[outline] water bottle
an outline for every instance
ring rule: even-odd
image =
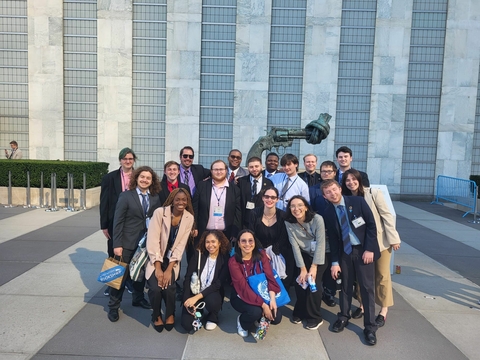
[[[191,285],[196,285],[198,281],[198,276],[196,272],[193,272],[192,276],[191,277]]]
[[[342,283],[341,271],[340,273],[340,270],[337,274],[336,284],[337,283],[339,285],[343,284]]]
[[[311,275],[309,276],[308,277],[308,283],[310,287],[310,291],[313,293],[317,291],[317,289],[316,284]]]

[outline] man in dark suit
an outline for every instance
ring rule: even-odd
[[[268,154],[267,154],[266,158],[265,169],[263,172],[263,176],[267,178],[269,178],[274,175],[276,174],[279,164],[279,157],[276,153],[272,152]]]
[[[310,200],[311,207],[315,212],[325,218],[325,212],[329,202],[324,198],[321,188],[320,190],[321,182],[309,188]],[[330,273],[330,271],[325,271],[322,278],[323,284],[323,290],[322,299],[325,304],[333,308],[336,304],[334,298],[336,294],[337,286]],[[326,160],[320,166],[320,174],[322,182],[327,180],[334,179],[337,171],[337,168],[334,162]],[[331,265],[330,245],[327,242],[326,253],[326,260],[328,263],[328,269]]]
[[[227,181],[227,166],[225,162],[221,160],[215,160],[211,166],[211,179],[201,182],[197,184],[197,190],[193,198],[193,206],[198,233],[193,244],[189,244],[187,251],[187,261],[191,258],[200,238],[205,230],[221,230],[229,240],[235,239],[241,226],[240,189],[235,185]]]
[[[317,160],[317,156],[313,154],[308,154],[303,157],[305,172],[298,173],[298,176],[307,184],[309,188],[319,183],[320,183],[321,179],[320,175],[316,172]]]
[[[248,175],[248,171],[241,167],[242,155],[242,153],[237,149],[233,149],[229,152],[228,161],[228,172],[227,177],[230,182],[241,177]]]
[[[161,207],[163,205],[172,191],[177,188],[182,188],[186,189],[190,194],[190,190],[189,186],[182,183],[178,180],[180,169],[180,165],[175,161],[168,161],[164,166],[164,176],[161,182],[161,189],[159,195]]]
[[[184,184],[189,186],[192,197],[195,194],[198,183],[202,181],[210,176],[210,171],[206,169],[201,165],[193,165],[194,156],[194,152],[193,148],[189,146],[184,146],[180,151],[180,168],[179,181]]]
[[[353,292],[353,283],[357,278],[364,306],[364,333],[366,344],[375,345],[377,341],[376,336],[377,325],[375,321],[374,282],[374,261],[380,257],[375,221],[372,213],[364,198],[359,196],[343,197],[340,185],[334,180],[327,180],[322,183],[321,188],[325,198],[331,203],[326,208],[324,220],[329,241],[332,261],[331,272],[333,278],[337,279],[339,272],[342,277],[342,291],[340,295],[340,312],[337,320],[332,327],[332,332],[341,332],[348,323],[350,317],[351,303]]]
[[[262,196],[265,189],[274,185],[271,181],[267,179],[263,175],[261,159],[257,157],[253,157],[248,160],[248,166],[249,176],[245,176],[238,179],[237,185],[240,190],[240,199],[241,197],[240,205],[242,212],[243,227],[247,227],[249,221],[250,213],[254,208],[263,206]]]
[[[352,154],[352,150],[346,146],[341,146],[343,147],[338,148],[336,152],[337,161],[339,165],[339,168],[336,175],[335,179],[341,186],[342,182],[343,173],[351,168],[351,163],[353,159]],[[369,187],[370,185],[368,176],[365,172],[359,171],[362,177],[362,182],[364,187]]]
[[[128,186],[135,162],[137,158],[133,150],[127,147],[122,149],[119,153],[120,168],[109,173],[104,176],[101,183],[100,204],[100,226],[107,240],[107,250],[109,257],[113,257],[113,227],[115,210],[119,195],[124,191],[128,190]],[[110,289],[108,286],[104,291],[104,296],[109,296]],[[133,290],[131,282],[127,282],[127,287],[131,293]]]
[[[114,255],[119,258],[125,263],[129,264],[134,254],[140,240],[145,233],[148,227],[148,221],[155,209],[159,207],[159,198],[157,195],[160,188],[160,182],[157,175],[150,167],[143,166],[134,171],[130,184],[131,190],[121,193],[118,200],[114,216],[113,237],[113,247]],[[108,317],[110,321],[115,322],[119,319],[119,310],[123,295],[124,289],[123,283],[119,290],[111,288],[110,293],[109,310]],[[148,309],[152,308],[144,297],[145,278],[140,282],[133,282],[132,305]],[[130,278],[128,267],[127,268],[123,282]]]

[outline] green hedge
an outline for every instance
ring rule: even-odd
[[[480,175],[471,175],[470,178],[470,180],[474,181],[477,185],[477,197],[480,198]]]
[[[56,182],[57,188],[67,188],[67,173],[73,173],[74,188],[80,189],[83,188],[83,173],[86,173],[86,188],[92,188],[100,185],[103,176],[108,173],[108,163],[102,162],[93,162],[37,160],[14,160],[4,159],[0,161],[0,186],[8,186],[8,174],[10,170],[12,174],[12,187],[27,187],[27,171],[30,171],[30,187],[40,187],[41,171],[44,175],[44,187],[47,188],[51,186],[51,174],[56,172]]]

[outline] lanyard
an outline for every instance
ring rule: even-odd
[[[223,189],[220,195],[221,196],[218,196],[216,190],[215,191],[215,186],[212,186],[212,188],[214,192],[214,194],[217,200],[217,206],[221,205],[220,204],[220,200],[222,197],[226,187],[223,187]]]
[[[214,268],[215,268],[216,262],[216,260],[214,261],[212,267],[211,265],[211,269],[209,266],[210,262],[210,256],[209,258],[208,256],[206,265],[207,267],[207,274],[205,286],[207,287],[212,283],[210,282],[209,284],[210,277]]]
[[[295,183],[297,181],[298,177],[299,176],[297,176],[290,186],[282,193],[280,197],[281,199],[282,200],[283,200],[286,194]],[[289,178],[287,178],[287,183],[288,185]]]
[[[181,222],[181,218],[178,224],[175,228],[175,231],[172,238],[171,244],[172,246],[175,242],[176,238],[178,234],[179,229]]]

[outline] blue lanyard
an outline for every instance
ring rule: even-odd
[[[214,192],[214,194],[217,200],[217,206],[221,205],[220,204],[220,200],[222,197],[225,190],[226,186],[222,188],[224,189],[222,191],[220,195],[221,196],[218,196],[216,190],[215,191],[215,186],[212,186],[212,188]]]

